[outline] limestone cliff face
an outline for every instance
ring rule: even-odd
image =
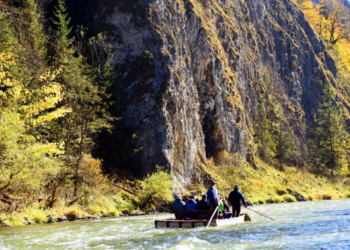
[[[124,108],[121,125],[132,137],[132,165],[139,164],[133,170],[143,174],[153,171],[156,165],[162,165],[170,169],[176,182],[187,184],[203,178],[201,169],[207,158],[216,157],[221,151],[236,152],[251,161],[254,157],[253,134],[253,126],[260,97],[266,92],[275,92],[291,123],[295,125],[296,131],[302,145],[308,132],[306,128],[318,106],[322,80],[329,79],[333,82],[337,72],[333,61],[325,50],[325,46],[311,27],[298,7],[290,0],[121,0],[114,3],[106,1],[95,13],[96,27],[104,27],[112,34],[110,38],[116,52],[115,60],[118,82],[114,88]],[[108,146],[113,149],[113,139]],[[118,155],[117,149],[113,154]]]

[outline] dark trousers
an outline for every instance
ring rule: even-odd
[[[241,207],[240,206],[238,207],[232,207],[233,218],[234,217],[239,217],[241,211]]]
[[[215,214],[213,218],[213,219],[217,219],[218,217],[218,212],[219,212],[217,208],[217,210],[215,209],[219,206],[212,206],[210,205],[208,206],[212,208],[212,214],[211,214],[209,219],[210,219],[212,215],[213,215],[215,210],[216,210]]]

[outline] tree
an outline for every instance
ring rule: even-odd
[[[331,85],[328,81],[324,84],[323,93],[321,100],[320,109],[318,109],[318,115],[316,119],[315,139],[314,142],[316,146],[319,159],[318,162],[322,165],[320,166],[331,170],[331,174],[340,169],[348,164],[346,158],[350,140],[349,135],[346,130],[345,122],[339,108],[335,104],[335,95]]]
[[[321,0],[320,3],[315,6],[311,0],[306,0],[299,4],[301,8],[304,12],[308,18],[315,26],[319,34],[327,41],[331,44],[334,45],[340,41],[345,39],[349,37],[350,31],[350,9],[343,5],[341,1],[335,0]]]
[[[281,92],[271,84],[271,80],[269,72],[266,69],[261,72],[263,72],[261,84],[259,85],[261,94],[261,102],[258,107],[258,112],[255,126],[254,127],[254,135],[258,153],[263,160],[269,163],[274,163],[275,159],[282,170],[284,164],[291,164],[295,163],[299,160],[300,150],[296,144],[297,140],[293,131],[285,114],[285,110],[282,104],[285,99],[282,92]]]
[[[64,0],[58,0],[58,6],[56,6],[54,13],[55,18],[51,18],[52,22],[56,26],[55,33],[59,39],[58,40],[55,45],[56,47],[56,53],[59,58],[60,63],[65,63],[68,61],[63,61],[68,59],[68,55],[70,55],[74,53],[74,49],[72,46],[74,39],[74,37],[69,38],[70,33],[71,35],[72,27],[69,27],[71,20],[68,16],[66,5]]]
[[[275,158],[278,160],[280,169],[283,169],[283,164],[286,163],[290,164],[295,163],[300,153],[296,144],[295,140],[295,136],[292,130],[285,119],[281,118],[275,125],[276,130],[275,139],[276,147]]]
[[[0,196],[5,193],[28,197],[32,194],[39,195],[45,198],[47,207],[52,207],[60,199],[68,200],[67,205],[71,205],[85,198],[85,202],[91,202],[92,198],[111,191],[111,182],[102,172],[101,162],[91,157],[90,153],[94,143],[94,138],[102,129],[111,129],[106,90],[113,78],[111,62],[111,56],[104,57],[101,52],[91,67],[83,55],[87,52],[75,49],[78,44],[70,37],[69,19],[66,13],[64,2],[60,0],[55,12],[56,38],[52,43],[48,43],[35,0],[24,1],[22,6],[14,9],[8,8],[0,9],[0,192]],[[47,48],[53,44],[56,52],[55,61],[49,59]],[[100,48],[102,36],[95,40],[91,40],[95,48]]]
[[[328,39],[331,44],[336,44],[340,40],[344,39],[348,37],[350,33],[350,26],[349,24],[350,20],[350,16],[349,9],[343,5],[340,1],[334,0],[321,0],[320,4],[325,6],[324,13],[320,13],[326,16],[328,23],[326,28],[329,33]]]
[[[56,108],[57,103],[62,99],[60,84],[54,82],[55,74],[48,73],[41,77],[43,87],[38,90],[27,89],[21,79],[16,78],[12,73],[17,67],[15,58],[11,52],[6,52],[1,49],[2,47],[0,43],[0,96],[2,101],[0,105],[0,191],[4,192],[13,186],[16,186],[17,191],[28,192],[35,190],[39,190],[46,181],[46,176],[52,173],[57,173],[62,163],[56,156],[62,153],[55,143],[44,142],[32,134],[32,128],[53,120],[64,116],[69,110],[63,107]],[[35,96],[35,102],[25,102],[29,100],[33,101],[33,96]]]
[[[83,54],[85,52],[82,48],[83,41],[75,42],[75,47],[72,40],[68,37],[71,30],[69,27],[69,18],[67,19],[66,9],[63,0],[60,0],[55,12],[57,20],[53,22],[57,25],[56,33],[58,37],[57,43],[61,46],[56,47],[57,60],[55,64],[61,69],[60,78],[64,86],[64,95],[60,104],[69,107],[72,112],[58,121],[53,127],[51,135],[53,140],[63,142],[64,157],[67,167],[66,171],[52,181],[54,188],[48,203],[51,207],[58,186],[64,184],[64,178],[69,178],[73,183],[73,197],[79,197],[80,188],[85,179],[80,175],[84,163],[83,159],[93,150],[95,136],[103,130],[110,130],[112,119],[108,111],[108,96],[106,93],[106,86],[110,85],[109,70],[113,69],[109,67],[104,68],[102,62],[96,63],[95,67],[89,65]],[[84,38],[84,29],[80,29],[77,33]]]
[[[257,152],[261,158],[263,160],[268,163],[271,163],[275,155],[276,146],[274,142],[274,139],[272,133],[272,125],[267,116],[267,113],[265,109],[265,106],[262,102],[258,107],[258,115],[256,123],[254,127],[255,137],[255,141],[257,148]]]

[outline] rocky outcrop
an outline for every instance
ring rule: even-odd
[[[116,2],[108,1],[94,10],[95,19],[93,27],[96,33],[100,30],[108,30],[111,42],[114,48],[117,81],[112,88],[115,104],[114,108],[115,114],[121,117],[113,136],[106,136],[103,141],[107,145],[102,155],[111,169],[124,167],[129,170],[142,175],[155,170],[156,165],[161,165],[171,170],[176,182],[189,185],[193,181],[200,181],[204,178],[202,167],[208,158],[216,158],[221,151],[236,152],[250,161],[254,161],[253,126],[260,97],[268,92],[274,92],[291,123],[295,125],[297,134],[302,146],[308,132],[305,125],[310,125],[313,115],[317,109],[320,97],[322,82],[328,79],[333,83],[337,73],[336,67],[325,46],[296,5],[290,0],[121,0]]]

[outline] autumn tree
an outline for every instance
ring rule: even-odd
[[[16,30],[19,21],[12,18],[6,18],[6,14],[0,12],[0,19],[4,17],[1,23],[0,37],[2,37],[0,44],[0,173],[0,192],[4,193],[14,187],[17,192],[30,192],[40,190],[45,183],[47,175],[57,173],[62,165],[62,161],[58,157],[62,152],[56,144],[45,141],[41,135],[36,132],[38,127],[46,126],[51,121],[62,117],[67,114],[70,110],[64,106],[58,107],[58,103],[62,100],[62,86],[56,80],[57,71],[50,71],[48,67],[39,66],[40,71],[35,73],[33,71],[38,68],[34,66],[30,69],[25,57],[31,52],[38,52],[39,56],[43,51],[41,46],[27,43],[28,42],[38,41],[30,37],[30,33],[17,35]],[[29,27],[33,26],[32,31],[36,26],[36,15],[29,10],[27,20]],[[30,78],[22,72],[33,72]],[[24,14],[21,18],[26,18]]]
[[[322,0],[320,3],[321,6],[324,5],[324,11],[320,13],[325,16],[328,22],[326,29],[329,34],[328,37],[328,41],[332,44],[336,44],[340,40],[348,37],[350,33],[350,13],[348,8],[343,5],[340,1],[334,0]]]
[[[337,44],[341,40],[348,38],[350,31],[350,13],[349,8],[343,5],[342,1],[334,0],[321,0],[320,3],[315,6],[311,0],[306,0],[302,2],[301,1],[300,6],[309,19],[315,26],[320,35],[328,42],[333,45]]]

